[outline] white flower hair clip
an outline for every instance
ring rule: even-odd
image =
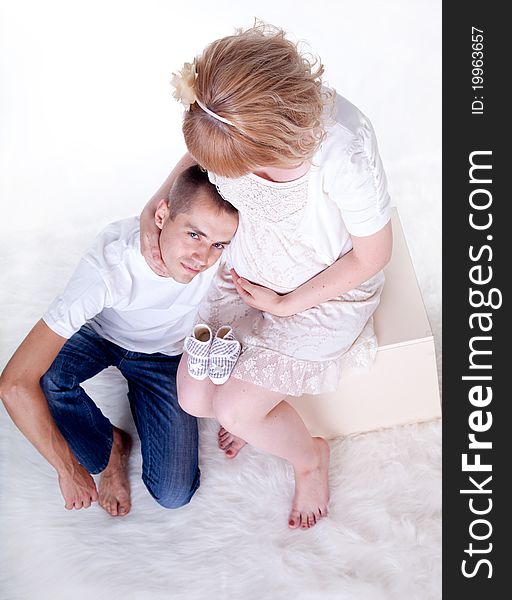
[[[183,68],[177,73],[172,74],[171,84],[175,89],[173,93],[173,97],[184,105],[187,110],[190,108],[190,105],[197,101],[194,87],[197,76],[195,68],[195,63],[184,63]]]
[[[205,112],[217,120],[227,124],[233,127],[236,127],[231,121],[217,114],[211,110],[197,98],[194,87],[197,76],[195,63],[184,63],[183,67],[178,73],[174,73],[170,83],[175,89],[173,93],[173,97],[184,105],[187,111],[194,102]]]

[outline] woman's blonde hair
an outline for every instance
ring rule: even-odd
[[[249,29],[212,42],[195,61],[197,76],[193,89],[199,101],[211,111],[230,121],[232,125],[224,123],[208,114],[195,102],[184,115],[183,131],[187,148],[198,163],[208,170],[226,177],[238,177],[248,173],[260,166],[284,167],[294,165],[312,157],[323,138],[322,114],[328,94],[321,87],[322,64],[299,51],[297,45],[285,38],[285,32],[275,27],[260,23]]]

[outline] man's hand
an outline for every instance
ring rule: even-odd
[[[148,211],[144,210],[140,219],[140,230],[141,252],[147,263],[154,272],[163,277],[170,277],[162,258],[159,244],[160,230],[157,226],[154,219],[154,210],[152,215],[148,215]]]
[[[233,267],[230,271],[236,289],[243,301],[252,307],[271,314],[282,317],[289,316],[286,311],[285,302],[286,295],[280,295],[274,291],[266,287],[252,283],[238,275]]]
[[[146,205],[143,210],[140,217],[140,231],[141,253],[152,270],[162,277],[170,277],[166,267],[162,260],[159,244],[159,237],[160,231],[155,222],[155,214],[158,204],[162,198],[167,199],[173,184],[179,174],[189,167],[198,163],[187,151],[160,187]]]
[[[64,473],[59,473],[59,484],[62,495],[65,501],[65,508],[69,510],[74,509],[89,508],[92,502],[98,502],[98,492],[93,478],[83,466],[77,463],[73,466],[72,470],[67,471]]]

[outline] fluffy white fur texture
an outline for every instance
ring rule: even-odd
[[[201,486],[189,505],[171,512],[161,508],[150,498],[140,479],[139,447],[136,442],[130,467],[133,502],[132,512],[124,518],[111,518],[98,506],[82,511],[65,511],[53,471],[6,418],[2,419],[3,437],[2,488],[0,520],[2,533],[2,600],[108,600],[122,598],[133,600],[204,599],[216,598],[258,600],[312,599],[361,600],[427,600],[440,598],[440,470],[439,423],[413,425],[331,442],[332,460],[330,473],[332,492],[330,515],[310,531],[288,530],[287,516],[293,488],[292,470],[285,462],[246,447],[235,461],[227,460],[216,447],[216,425],[212,422],[201,423]],[[87,386],[113,421],[133,432],[121,377],[110,369]]]

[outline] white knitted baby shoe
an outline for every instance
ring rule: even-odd
[[[187,365],[188,371],[191,377],[197,380],[205,380],[209,373],[209,355],[212,342],[212,332],[209,326],[205,324],[197,324],[194,328],[192,334],[185,339],[184,348],[188,355]]]
[[[236,340],[231,327],[226,325],[219,328],[211,346],[210,355],[209,371],[208,373],[209,377],[214,384],[220,385],[226,382],[230,375],[241,351],[241,344]]]

